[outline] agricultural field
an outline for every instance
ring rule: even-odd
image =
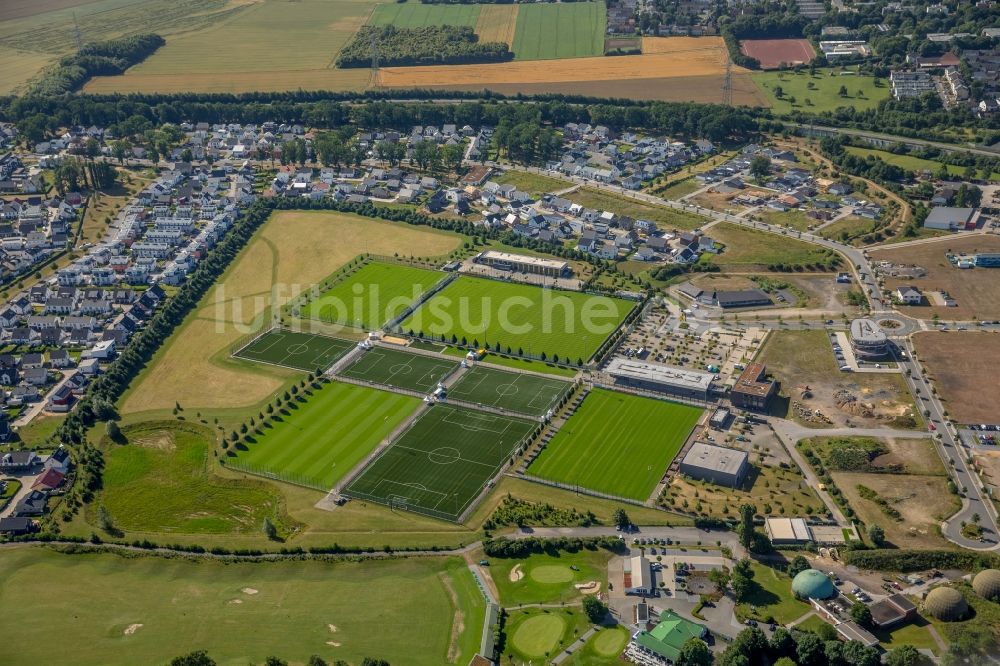
[[[485,485],[505,464],[514,450],[534,428],[535,424],[528,421],[437,404],[428,408],[377,458],[362,471],[343,491],[347,495],[454,521],[471,505]]]
[[[174,35],[167,35],[167,44],[146,60],[120,76],[95,78],[85,87],[86,91],[95,93],[141,91],[171,92],[180,90],[224,92],[297,89],[358,90],[368,85],[368,70],[339,70],[332,68],[338,53],[367,19],[376,4],[371,0],[344,0],[337,2],[318,0],[265,0],[243,6],[229,18],[207,22],[201,29]],[[274,48],[283,44],[294,44],[294,48]]]
[[[550,441],[529,468],[528,473],[541,478],[640,501],[647,500],[703,413],[700,408],[595,388],[587,396],[581,405]]]
[[[427,228],[380,221],[347,214],[327,212],[281,211],[272,215],[199,304],[156,355],[122,399],[121,410],[125,415],[171,409],[178,400],[193,408],[244,408],[261,403],[298,374],[286,369],[230,358],[228,349],[244,335],[262,325],[272,306],[281,307],[284,302],[272,303],[272,288],[276,285],[304,285],[321,282],[334,270],[366,251],[382,254],[407,253],[424,257],[445,255],[459,247],[461,236]]]
[[[300,309],[300,316],[328,323],[337,324],[368,330],[376,330],[399,315],[425,292],[445,276],[441,272],[408,266],[376,262],[372,262],[364,265],[314,298],[309,298]]]
[[[734,270],[742,272],[769,267],[773,265],[796,265],[817,268],[817,264],[826,271],[834,258],[840,259],[840,256],[829,250],[797,240],[792,232],[785,236],[749,229],[729,223],[721,223],[712,227],[710,236],[726,247],[717,255],[705,255],[704,260],[720,266],[725,270]]]
[[[952,235],[937,241],[895,248],[875,249],[871,251],[872,261],[886,261],[897,264],[922,266],[926,271],[926,276],[916,279],[885,278],[885,292],[891,291],[900,286],[915,286],[925,294],[936,291],[945,291],[955,299],[957,306],[931,305],[925,297],[925,304],[918,306],[900,306],[902,312],[928,320],[936,315],[943,320],[967,320],[1000,319],[1000,291],[996,287],[999,270],[987,268],[957,269],[946,258],[946,252],[973,254],[980,252],[1000,252],[1000,237],[990,234],[963,235]]]
[[[246,444],[238,444],[228,466],[252,473],[325,490],[329,489],[360,462],[397,427],[416,410],[420,403],[419,398],[348,384],[334,382],[325,384],[298,403],[295,409],[251,433]]]
[[[529,285],[461,276],[427,301],[399,326],[404,331],[412,331],[421,336],[443,337],[447,341],[491,347],[497,344],[508,353],[579,363],[588,361],[606,338],[619,326],[635,304],[629,301],[579,292],[551,290]]]
[[[128,531],[197,534],[259,533],[265,517],[279,525],[280,498],[273,485],[253,480],[234,480],[217,476],[209,468],[214,437],[208,428],[192,424],[164,421],[123,427],[124,444],[106,441],[104,445],[105,464],[102,487],[97,501],[88,506],[87,521],[97,526],[97,508],[103,505],[116,528]]]
[[[323,336],[278,329],[272,329],[235,352],[233,357],[299,370],[305,372],[324,371],[345,355],[355,346],[354,342]]]
[[[785,114],[795,111],[817,113],[831,111],[843,106],[864,110],[875,108],[883,100],[890,96],[890,87],[883,78],[877,85],[875,77],[859,74],[852,69],[818,69],[814,76],[807,70],[796,72],[765,72],[753,74],[753,79],[763,92],[776,113]],[[847,89],[847,96],[841,97],[839,93],[842,85]]]
[[[342,658],[358,664],[364,657],[376,655],[393,663],[432,666],[468,663],[479,648],[485,601],[465,563],[460,558],[418,558],[353,562],[287,561],[260,563],[227,563],[151,557],[122,558],[111,554],[61,554],[48,549],[22,547],[7,551],[0,562],[0,598],[13,607],[32,607],[31,614],[3,613],[0,628],[4,635],[19,635],[22,646],[5,652],[4,662],[10,666],[34,665],[52,660],[52,626],[61,623],[60,640],[73,647],[72,663],[82,666],[122,666],[140,663],[167,663],[173,657],[203,648],[221,664],[261,663],[275,653],[293,663],[305,664],[313,653],[330,662]],[[392,623],[393,632],[371,631],[374,624]]]
[[[916,173],[929,172],[936,175],[943,164],[939,161],[903,154],[898,154],[887,151],[852,146],[848,146],[844,149],[849,153],[863,157],[874,156],[885,162]],[[964,178],[966,173],[966,167],[954,165],[945,165],[950,176]],[[977,170],[975,177],[995,181],[1000,181],[1000,173],[994,172],[988,174],[983,170]]]
[[[499,602],[505,606],[515,606],[525,604],[545,604],[566,603],[580,600],[585,595],[575,586],[596,583],[590,590],[606,591],[607,585],[607,566],[612,553],[602,549],[594,550],[583,549],[576,552],[556,551],[552,553],[532,554],[525,558],[512,559],[498,558],[491,561],[490,572],[499,593]]]
[[[901,375],[897,373],[843,373],[836,362],[827,333],[821,330],[806,331],[772,331],[758,358],[768,366],[768,373],[780,382],[779,395],[772,403],[772,414],[793,419],[809,427],[845,427],[850,423],[857,427],[891,427],[909,429],[922,429],[922,420]]]
[[[376,5],[367,24],[377,26],[386,26],[391,25],[398,28],[415,28],[450,25],[457,26],[476,27],[481,10],[478,4],[423,4],[415,0],[407,2]]]
[[[984,387],[994,386],[996,380],[994,370],[1000,362],[1000,337],[993,333],[972,331],[958,332],[929,331],[916,333],[912,338],[918,361],[927,371],[948,418],[962,424],[977,423],[995,423],[1000,412],[1000,401],[995,391],[984,391]]]
[[[541,416],[556,405],[571,387],[570,383],[533,374],[502,371],[482,366],[475,366],[461,375],[457,381],[448,388],[448,396],[455,399],[502,409],[533,416]]]
[[[572,2],[568,3],[531,3],[520,6],[513,46],[516,60],[562,59],[604,55],[604,36],[607,18],[605,2]]]
[[[741,52],[745,55],[757,59],[762,69],[776,69],[783,65],[807,64],[815,58],[816,54],[808,39],[751,39],[740,41]]]
[[[519,4],[481,4],[479,16],[475,26],[475,32],[483,42],[500,42],[505,43],[509,46],[513,46],[519,12]]]
[[[380,346],[365,352],[360,358],[342,370],[340,374],[345,377],[378,385],[382,385],[426,393],[432,393],[439,383],[459,368],[459,361],[442,357],[438,358]]]
[[[71,51],[76,42],[77,27],[84,42],[98,41],[124,35],[150,31],[152,22],[156,23],[156,32],[166,37],[188,31],[194,31],[226,21],[242,12],[249,4],[241,0],[146,0],[142,3],[131,0],[100,0],[85,2],[74,0],[48,0],[37,2],[13,0],[0,5],[0,94],[15,92],[24,83],[39,73],[42,68]]]
[[[696,480],[680,475],[673,476],[658,503],[670,510],[692,512],[699,515],[725,519],[735,517],[735,507],[748,503],[755,505],[765,515],[780,515],[790,517],[824,516],[828,510],[797,468],[754,464],[742,487],[733,489],[718,485]]]
[[[647,203],[607,193],[588,187],[583,187],[569,194],[564,197],[587,208],[611,211],[619,215],[624,215],[637,219],[646,219],[655,222],[661,230],[693,230],[705,224],[708,220],[700,216],[666,207]]]
[[[721,102],[726,60],[724,41],[715,37],[673,37],[655,38],[645,37],[643,41],[643,55],[581,58],[551,61],[541,68],[531,61],[466,65],[385,68],[380,72],[382,86],[391,87],[426,87],[478,91],[486,88],[505,94],[531,94],[554,93],[674,101]],[[755,106],[768,106],[767,99],[753,81],[749,70],[734,66],[731,74],[734,103]],[[520,12],[524,10],[535,5],[521,5]],[[541,9],[551,5],[537,5]]]

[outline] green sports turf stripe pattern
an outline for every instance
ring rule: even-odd
[[[433,392],[439,382],[456,370],[461,365],[458,361],[445,358],[437,358],[384,347],[377,347],[368,351],[341,371],[342,376],[361,381],[427,393]]]
[[[508,460],[513,450],[536,425],[530,421],[469,410],[436,403],[423,414],[345,489],[345,494],[452,520],[457,519],[476,497],[484,486]]]
[[[325,385],[279,421],[274,421],[242,451],[237,452],[236,463],[251,471],[271,474],[306,485],[329,489],[363,459],[421,404],[418,398],[354,385],[333,382]]]
[[[311,372],[317,369],[325,370],[351,350],[357,344],[351,341],[319,335],[275,329],[260,336],[234,354],[238,358]]]
[[[528,469],[529,474],[541,478],[640,501],[648,498],[691,432],[702,414],[701,408],[602,389],[593,389],[579,408],[561,428]]]
[[[475,366],[464,373],[448,390],[448,397],[472,403],[503,409],[534,416],[542,416],[561,399],[571,387],[570,383],[531,374],[503,371],[482,366]]]

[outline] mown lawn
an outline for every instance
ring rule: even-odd
[[[852,146],[845,147],[849,153],[863,157],[874,156],[885,162],[916,173],[928,171],[935,175],[943,164],[939,161],[908,155],[902,155],[886,151]],[[966,167],[954,165],[945,165],[950,176],[965,177]],[[1000,173],[994,172],[988,175],[988,180],[1000,181]],[[986,177],[986,173],[978,172],[978,177]]]
[[[601,389],[593,389],[580,407],[561,428],[528,470],[529,474],[545,479],[641,501],[647,499],[701,416],[703,410],[691,406],[647,398]]]
[[[726,247],[717,255],[703,255],[703,260],[725,267],[762,266],[776,265],[807,266],[815,264],[828,264],[841,257],[833,251],[795,239],[795,232],[791,231],[785,236],[763,231],[754,230],[727,223],[721,223],[711,228],[710,236]]]
[[[781,114],[794,112],[820,113],[834,110],[842,106],[862,110],[874,108],[891,94],[887,79],[882,79],[880,86],[876,86],[874,77],[857,74],[851,70],[846,74],[840,74],[840,68],[817,69],[816,75],[810,75],[807,69],[800,72],[765,72],[753,74],[753,80],[766,96],[775,112]],[[841,85],[847,89],[847,97],[840,96]],[[780,87],[782,94],[779,98],[777,93]]]
[[[265,563],[228,563],[147,557],[123,558],[108,554],[60,554],[49,550],[25,547],[5,552],[0,561],[0,597],[9,608],[31,608],[31,613],[3,613],[0,617],[2,635],[19,637],[17,649],[4,650],[4,665],[23,666],[52,662],[53,649],[52,627],[59,625],[59,642],[72,646],[72,664],[109,666],[165,663],[179,655],[204,648],[219,664],[261,663],[274,654],[292,663],[305,664],[313,653],[331,663],[341,658],[355,664],[372,655],[394,663],[433,666],[449,663],[449,645],[454,641],[455,663],[467,664],[479,646],[485,602],[462,559],[426,558],[353,562],[281,561]],[[372,631],[376,625],[392,626],[392,631]]]
[[[761,622],[773,618],[778,624],[786,624],[804,615],[813,608],[807,603],[796,599],[791,590],[791,579],[785,574],[754,561],[752,565],[754,576],[754,589],[745,601],[736,606],[736,615],[742,621],[748,618],[754,618]]]
[[[519,190],[536,196],[542,194],[556,192],[573,186],[572,182],[549,176],[515,170],[509,170],[493,180],[498,183],[513,185]]]
[[[645,219],[655,222],[662,229],[668,230],[672,229],[689,230],[697,228],[704,224],[709,220],[700,216],[666,207],[647,203],[609,193],[602,192],[594,188],[584,187],[564,197],[587,208],[610,211],[620,215],[624,215],[637,219]]]
[[[576,552],[559,552],[555,555],[545,554],[534,554],[522,559],[490,559],[490,571],[500,595],[500,604],[507,606],[534,604],[561,603],[580,599],[583,595],[573,586],[593,581],[599,582],[603,592],[607,582],[607,562],[612,554],[603,550],[594,551],[583,550]]]

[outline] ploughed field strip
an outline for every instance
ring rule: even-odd
[[[376,329],[398,316],[419,299],[421,295],[444,277],[444,273],[432,270],[377,262],[372,262],[363,266],[305,304],[299,311],[302,317],[328,323],[339,324],[369,330]]]
[[[368,351],[340,372],[341,376],[378,385],[382,385],[427,393],[434,392],[438,383],[455,371],[460,366],[458,361],[415,354],[405,351],[379,347]]]
[[[534,416],[542,416],[560,400],[570,389],[571,383],[530,374],[504,371],[477,365],[464,373],[448,390],[448,397],[468,402],[488,406]]]
[[[527,470],[530,475],[565,484],[641,501],[648,498],[693,429],[703,412],[699,407],[594,388]]]
[[[260,336],[234,353],[234,357],[257,362],[286,367],[308,372],[318,370],[325,370],[355,347],[355,342],[332,337],[275,329]]]
[[[459,408],[443,404],[434,404],[421,416],[355,479],[344,490],[345,495],[450,520],[456,520],[473,502],[487,483],[499,472],[515,450],[537,425],[527,420]]]

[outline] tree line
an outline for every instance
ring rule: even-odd
[[[88,43],[82,46],[76,54],[63,57],[55,65],[44,70],[40,76],[28,86],[27,96],[45,96],[65,94],[78,90],[92,77],[102,75],[119,75],[132,66],[144,60],[166,42],[162,37],[153,33],[148,33],[99,42]]]
[[[505,42],[481,42],[472,27],[450,25],[404,28],[388,25],[384,26],[363,26],[339,54],[336,63],[339,68],[366,68],[371,66],[374,48],[381,66],[402,66],[502,62],[512,59],[514,54]]]

